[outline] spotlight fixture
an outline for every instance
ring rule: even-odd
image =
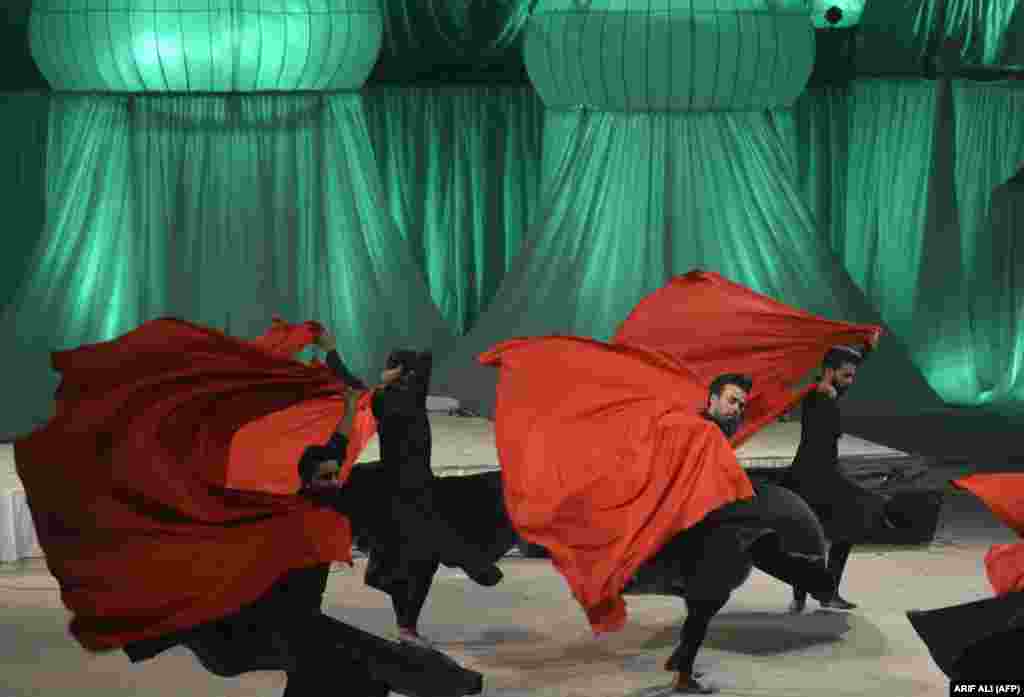
[[[865,10],[866,0],[812,0],[811,4],[812,12],[812,22],[817,29],[850,29],[859,25],[863,14]]]

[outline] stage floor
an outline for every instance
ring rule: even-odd
[[[842,591],[863,608],[850,614],[816,611],[798,617],[785,614],[789,589],[757,571],[714,621],[699,663],[724,696],[797,697],[805,695],[932,697],[946,693],[946,682],[902,614],[908,609],[939,607],[989,596],[982,560],[989,543],[1014,540],[972,496],[947,496],[935,541],[919,547],[867,547],[854,550]],[[504,559],[505,581],[495,589],[478,588],[458,572],[442,570],[427,604],[421,629],[454,658],[485,674],[490,697],[651,697],[665,693],[670,677],[661,666],[673,648],[685,608],[680,600],[648,596],[628,599],[632,619],[623,632],[594,640],[581,612],[549,561],[510,557]],[[187,650],[177,648],[150,662],[133,667],[122,653],[89,655],[70,638],[57,584],[40,558],[0,565],[0,676],[1,697],[278,697],[283,689],[284,675],[276,672],[251,673],[236,679],[220,679],[206,673]],[[492,426],[487,420],[433,414],[435,470],[442,476],[496,468]],[[354,570],[338,564],[330,577],[325,606],[329,613],[382,635],[391,635],[393,618],[386,596],[362,585],[365,560],[357,558]],[[739,453],[747,467],[787,467],[798,445],[799,424],[787,423],[770,426]],[[904,453],[846,436],[839,445],[843,459],[909,460]],[[0,484],[23,501],[10,446],[0,448]],[[345,676],[339,674],[336,688],[325,687],[325,694],[345,694]],[[373,441],[361,460],[377,459],[377,444]],[[934,472],[940,479],[959,473]]]
[[[494,436],[494,424],[486,419],[435,414],[430,415],[433,437],[432,462],[438,475],[460,474],[497,469],[498,462]],[[774,424],[765,428],[738,450],[741,463],[747,467],[768,468],[789,467],[796,452],[800,436],[800,424],[792,422]],[[909,457],[904,452],[845,434],[839,441],[840,458],[871,458],[884,459]],[[360,462],[380,459],[378,442],[375,436],[360,458]]]
[[[826,695],[844,697],[934,697],[947,694],[946,682],[902,613],[911,608],[929,609],[989,596],[982,560],[989,543],[1011,541],[1015,536],[995,522],[971,496],[948,496],[937,537],[930,546],[854,548],[842,592],[862,607],[851,613],[812,611],[798,617],[785,614],[789,589],[757,571],[714,621],[698,664],[726,697],[793,697]],[[476,587],[459,572],[441,571],[423,615],[422,631],[457,660],[485,674],[488,697],[649,697],[664,694],[670,678],[661,666],[672,650],[685,609],[681,601],[658,597],[629,598],[630,620],[624,631],[595,640],[565,584],[547,561],[509,558],[501,563],[506,579],[494,589]],[[0,567],[0,695],[15,697],[279,697],[285,676],[276,672],[253,673],[234,679],[219,679],[205,672],[186,649],[175,649],[147,663],[132,666],[123,654],[89,655],[68,636],[57,584],[38,559]],[[354,569],[338,566],[330,577],[325,607],[329,613],[380,635],[391,636],[393,618],[386,596],[362,585],[363,560],[357,559]],[[324,694],[346,694],[343,674],[334,688],[325,686]]]

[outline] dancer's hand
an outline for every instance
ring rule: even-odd
[[[321,463],[313,478],[309,483],[308,488],[315,491],[319,491],[333,489],[340,487],[341,485],[337,478],[340,471],[340,464],[335,460],[330,460]]]
[[[395,382],[401,375],[403,371],[403,367],[399,366],[394,368],[384,370],[381,374],[382,386],[386,386]]]
[[[326,352],[336,350],[336,341],[334,336],[328,331],[326,330],[318,336],[315,343],[320,348]]]
[[[817,388],[817,392],[828,396],[829,398],[834,399],[838,398],[838,393],[834,386],[829,383],[824,382],[819,384]]]

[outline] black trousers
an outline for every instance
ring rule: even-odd
[[[324,686],[344,681],[346,692],[354,697],[387,697],[390,690],[388,684],[374,678],[366,662],[361,660],[357,651],[340,649],[339,644],[351,649],[356,647],[343,629],[343,624],[322,614],[322,601],[329,573],[329,564],[289,572],[264,600],[267,626],[277,626],[282,633],[294,658],[293,670],[287,671],[287,683],[283,697],[311,697],[322,694]]]

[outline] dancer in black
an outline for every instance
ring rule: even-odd
[[[778,486],[762,482],[754,482],[755,497],[728,504],[713,511],[695,526],[677,534],[652,558],[641,567],[623,594],[664,594],[682,597],[687,604],[687,615],[680,633],[680,643],[664,667],[677,674],[674,691],[680,694],[712,694],[715,689],[700,682],[701,674],[695,670],[696,657],[706,637],[710,622],[729,600],[732,592],[744,584],[754,566],[788,584],[812,590],[817,598],[828,599],[834,591],[834,583],[824,564],[825,537],[816,516],[798,496]],[[702,415],[719,426],[726,437],[736,432],[741,423],[751,380],[743,375],[725,374],[712,381],[707,407]]]
[[[817,514],[831,543],[828,555],[828,568],[835,578],[836,594],[821,603],[822,607],[850,611],[858,606],[839,595],[838,589],[853,545],[867,538],[880,529],[913,525],[908,514],[900,510],[900,501],[892,502],[881,494],[868,490],[854,481],[841,470],[838,457],[838,441],[842,433],[839,401],[853,384],[864,357],[862,350],[846,346],[835,346],[824,357],[822,375],[815,390],[809,393],[802,403],[801,438],[793,464],[783,481],[784,486],[799,494]],[[806,593],[795,588],[790,610],[796,613],[802,612],[806,605]]]
[[[392,525],[380,524],[366,578],[367,584],[386,592],[392,597],[401,638],[407,641],[422,642],[416,625],[430,586],[424,580],[432,577],[440,564],[463,569],[472,580],[483,586],[494,586],[503,579],[494,552],[466,538],[449,520],[452,512],[443,510],[437,502],[437,482],[431,467],[432,435],[426,408],[426,399],[432,368],[431,353],[400,350],[389,355],[384,375],[386,386],[374,394],[372,405],[377,420],[384,477],[390,481]]]
[[[462,568],[475,583],[489,587],[501,582],[502,574],[496,563],[518,540],[503,507],[500,472],[449,478],[436,478],[431,467],[432,436],[426,405],[432,366],[431,353],[397,349],[390,354],[371,402],[380,442],[381,461],[355,466],[344,487],[329,494],[335,508],[350,518],[355,538],[368,548],[369,556],[365,583],[390,595],[401,641],[427,647],[431,644],[419,634],[418,623],[434,577],[441,564]],[[331,442],[322,450],[308,450],[318,464],[307,463],[306,479],[331,478],[344,457],[344,450],[331,454],[341,443]],[[324,333],[316,343],[327,352],[326,363],[344,383],[356,389],[365,389],[365,384],[347,370],[336,351],[333,337]]]

